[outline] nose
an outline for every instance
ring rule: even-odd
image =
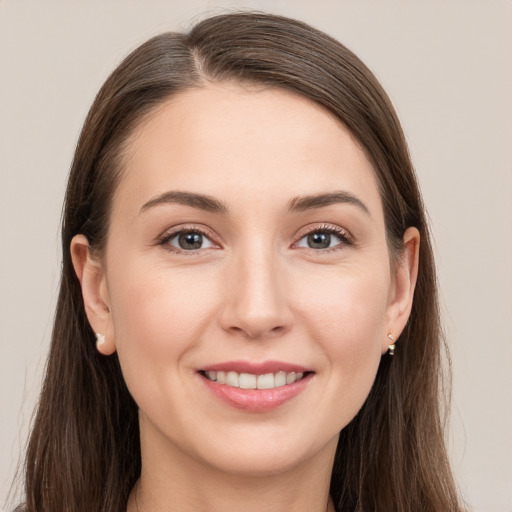
[[[260,339],[279,336],[289,331],[292,324],[292,313],[289,307],[289,296],[284,276],[277,257],[269,250],[264,251],[260,249],[246,252],[235,255],[228,271],[228,277],[226,281],[226,298],[220,319],[223,329],[231,333],[252,339]]]

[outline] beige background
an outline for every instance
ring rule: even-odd
[[[376,1],[357,0],[333,1],[321,0],[218,2],[198,1],[0,0],[0,414],[0,508],[6,497],[39,388],[51,328],[59,271],[59,218],[66,176],[81,124],[96,91],[111,70],[127,52],[152,35],[168,29],[185,29],[206,10],[215,13],[225,8],[254,7],[296,17],[323,29],[353,49],[376,73],[394,101],[406,131],[429,212],[436,241],[446,323],[454,362],[454,405],[450,435],[453,465],[463,493],[474,509],[481,512],[512,512],[512,227],[512,161],[510,147],[512,143],[512,4],[511,0]]]

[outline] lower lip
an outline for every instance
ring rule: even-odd
[[[264,412],[274,410],[303,392],[313,376],[312,373],[291,384],[271,389],[243,389],[222,384],[212,381],[200,374],[201,379],[210,391],[217,397],[229,405],[238,409],[254,412]]]

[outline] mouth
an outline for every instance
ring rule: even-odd
[[[299,395],[308,387],[308,383],[312,381],[315,372],[304,367],[285,363],[274,362],[258,363],[236,362],[229,362],[221,364],[209,366],[198,371],[202,381],[207,389],[224,403],[235,408],[251,412],[266,412],[277,408],[286,402]]]
[[[249,390],[264,390],[273,389],[293,384],[313,372],[290,372],[280,371],[273,373],[259,374],[243,373],[239,373],[235,371],[201,371],[200,373],[209,380],[213,382],[231,387]]]

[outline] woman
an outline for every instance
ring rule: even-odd
[[[277,16],[244,13],[219,16],[202,21],[187,34],[162,34],[139,47],[113,72],[99,93],[84,124],[70,174],[63,221],[63,273],[47,373],[28,450],[26,465],[26,511],[286,510],[291,511],[460,511],[444,446],[439,401],[441,335],[436,296],[435,271],[423,207],[401,127],[387,97],[369,70],[344,46],[305,24]]]

